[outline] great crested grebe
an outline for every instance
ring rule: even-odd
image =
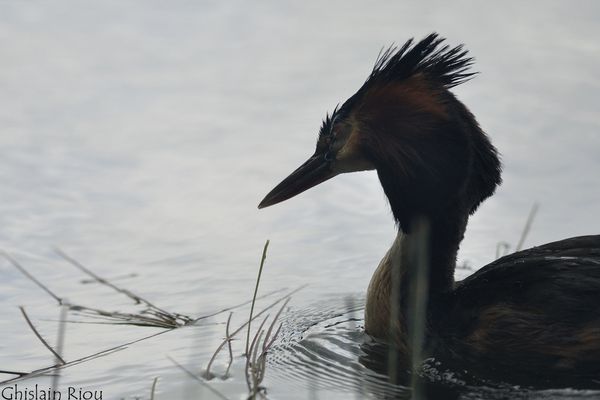
[[[441,43],[445,40],[434,33],[415,44],[411,39],[398,49],[391,48],[380,55],[371,74],[359,90],[323,121],[314,154],[268,194],[258,206],[264,208],[288,199],[341,173],[365,170],[376,170],[399,230],[396,240],[377,268],[369,285],[365,310],[365,331],[374,337],[395,343],[402,356],[409,358],[411,350],[407,329],[407,307],[412,272],[419,271],[420,258],[427,258],[424,352],[466,365],[518,376],[525,374],[543,377],[600,377],[600,235],[569,238],[505,256],[482,268],[463,281],[454,281],[457,252],[465,231],[468,218],[501,182],[501,167],[496,150],[471,113],[449,90],[473,76],[469,70],[472,60],[462,46],[450,47]],[[426,252],[420,256],[410,257],[420,221],[427,221]],[[392,278],[395,274],[399,281],[397,297],[393,297]]]

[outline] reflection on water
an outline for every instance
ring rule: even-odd
[[[530,206],[537,200],[542,204],[526,245],[599,231],[600,189],[596,172],[600,169],[599,76],[600,53],[598,16],[600,5],[595,2],[507,2],[457,7],[454,3],[360,2],[260,2],[127,2],[107,1],[91,5],[65,0],[48,4],[36,2],[5,2],[0,5],[0,117],[2,160],[0,180],[0,249],[8,252],[55,292],[72,303],[114,311],[142,311],[102,285],[80,283],[84,277],[51,249],[55,245],[102,276],[119,278],[118,283],[167,310],[197,318],[250,299],[263,240],[272,242],[261,284],[261,293],[310,284],[296,295],[264,382],[273,398],[347,398],[348,388],[392,396],[406,394],[357,362],[365,338],[360,328],[362,302],[355,294],[353,306],[345,303],[347,293],[363,293],[377,264],[396,234],[387,205],[374,173],[359,173],[337,178],[284,204],[258,212],[255,207],[268,190],[311,153],[322,116],[362,84],[381,46],[438,30],[452,44],[465,42],[482,74],[456,90],[501,151],[505,167],[503,187],[472,217],[459,259],[477,267],[492,261],[498,242],[516,242]],[[147,396],[154,378],[158,376],[157,398],[211,397],[211,393],[174,367],[167,355],[198,372],[203,370],[225,333],[226,312],[62,371],[61,384],[103,389],[107,398]],[[26,372],[49,365],[53,360],[23,321],[17,306],[24,305],[40,333],[51,343],[56,343],[59,309],[52,300],[4,260],[0,260],[0,368]],[[157,328],[73,323],[67,325],[64,358],[71,360],[155,333]],[[241,359],[234,359],[232,379],[210,381],[231,399],[246,391]],[[287,389],[310,376],[315,389],[292,391]],[[588,392],[543,392],[554,397],[586,397]],[[249,313],[243,308],[235,311],[233,325],[240,326]],[[221,354],[214,368],[226,367],[227,354]],[[43,376],[35,381],[47,385],[50,380]],[[480,398],[465,391],[464,398]]]

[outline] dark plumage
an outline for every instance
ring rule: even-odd
[[[432,33],[412,47],[414,40],[410,39],[399,48],[391,46],[381,51],[369,76],[361,88],[340,107],[336,107],[331,115],[327,114],[320,130],[320,135],[327,135],[331,133],[332,122],[339,117],[343,117],[369,88],[378,85],[383,85],[404,80],[418,74],[422,74],[432,81],[448,89],[458,85],[472,78],[477,73],[468,71],[474,59],[467,57],[467,51],[460,45],[452,48],[448,45],[438,46],[445,40],[436,33]]]
[[[581,378],[600,378],[600,235],[570,238],[515,253],[498,259],[457,284],[451,292],[442,295],[432,311],[435,317],[431,318],[432,330],[441,334],[432,341],[432,352],[446,355],[453,363],[460,361],[463,367],[483,375],[527,384],[534,380],[554,379],[545,383],[555,385],[562,380],[572,383]]]
[[[471,370],[480,375],[522,382],[531,378],[552,379],[552,385],[582,377],[600,377],[600,236],[586,236],[563,240],[503,257],[460,282],[454,282],[457,250],[463,238],[469,216],[499,186],[501,168],[498,153],[469,110],[448,90],[474,76],[468,69],[472,62],[463,48],[442,45],[443,39],[433,33],[416,44],[411,39],[398,49],[391,47],[380,56],[368,78],[358,91],[324,120],[315,153],[301,166],[271,191],[260,204],[260,208],[281,202],[341,173],[376,169],[399,229],[397,238],[373,275],[368,291],[365,318],[365,330],[373,336],[393,343],[401,358],[408,363],[412,350],[408,336],[412,297],[417,277],[424,274],[425,284],[418,290],[427,298],[424,352],[462,370]],[[392,282],[397,275],[397,290]]]
[[[394,45],[382,52],[376,61],[373,69],[365,84],[368,85],[374,82],[391,82],[406,79],[416,74],[422,73],[428,76],[428,78],[449,89],[471,78],[476,73],[468,71],[474,59],[467,57],[467,51],[460,45],[452,48],[447,45],[440,46],[445,40],[433,32],[413,46],[414,40],[410,39],[398,49]]]

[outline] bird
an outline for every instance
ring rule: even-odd
[[[473,78],[473,59],[463,45],[451,46],[436,32],[418,41],[410,39],[400,46],[393,46],[381,51],[372,70],[358,91],[325,117],[320,128],[314,154],[265,196],[258,207],[265,208],[289,199],[342,173],[375,170],[388,201],[398,232],[393,244],[374,272],[367,290],[364,325],[365,332],[377,340],[393,344],[400,359],[409,360],[413,355],[415,340],[411,335],[411,324],[419,318],[423,321],[422,346],[423,357],[431,356],[459,369],[473,371],[481,376],[513,382],[536,381],[552,383],[600,377],[600,234],[568,238],[507,255],[481,268],[462,281],[456,281],[454,275],[458,251],[470,217],[500,184],[502,167],[499,153],[467,107],[450,90]],[[414,292],[424,299],[419,310]]]

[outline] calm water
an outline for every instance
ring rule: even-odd
[[[493,260],[498,242],[516,244],[531,205],[539,200],[541,207],[526,244],[535,245],[569,236],[600,232],[600,43],[600,6],[595,2],[523,2],[484,3],[380,2],[375,6],[362,2],[306,2],[294,5],[281,2],[104,1],[93,4],[70,1],[47,3],[22,1],[0,3],[0,150],[0,248],[17,259],[55,292],[74,303],[114,311],[141,311],[126,298],[96,284],[81,283],[86,277],[55,254],[55,245],[100,274],[174,312],[200,316],[250,299],[264,240],[272,239],[259,293],[309,284],[293,298],[282,318],[284,326],[270,358],[264,383],[272,399],[337,398],[405,395],[405,390],[390,386],[359,363],[363,295],[371,274],[395,235],[388,207],[374,172],[339,177],[279,206],[259,211],[255,207],[265,194],[312,152],[321,118],[362,84],[381,47],[437,30],[453,44],[465,42],[482,74],[454,91],[471,109],[504,156],[504,185],[472,218],[459,258],[475,268]],[[102,390],[106,399],[149,397],[152,380],[158,376],[157,397],[161,399],[215,396],[174,366],[167,356],[200,373],[224,335],[227,312],[201,321],[197,326],[173,331],[61,371],[60,386]],[[24,322],[18,307],[24,305],[34,323],[51,344],[56,342],[59,312],[55,302],[4,260],[0,260],[0,369],[29,371],[52,364],[52,359]],[[158,332],[157,328],[67,323],[64,358],[72,360]],[[234,342],[233,377],[210,383],[229,398],[245,398],[241,340]],[[569,389],[537,393],[520,392],[523,397],[581,398],[598,395]],[[234,310],[232,327],[243,323],[249,307]],[[50,377],[19,382],[19,386],[49,385]],[[228,360],[225,351],[213,367],[222,373]],[[260,301],[258,310],[275,300],[281,293]],[[480,391],[465,393],[462,398],[483,397]],[[69,320],[90,320],[71,314]]]

